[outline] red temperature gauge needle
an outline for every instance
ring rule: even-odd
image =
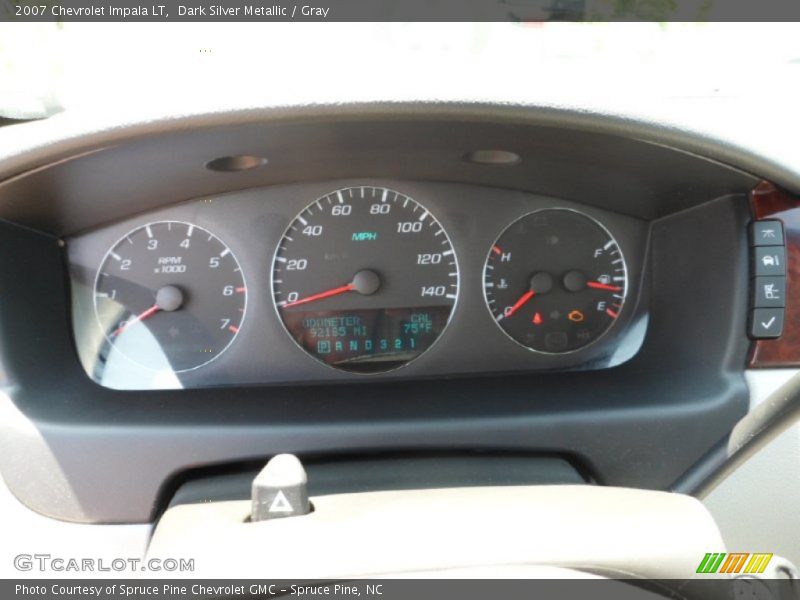
[[[511,316],[535,295],[535,291],[529,290],[505,313],[505,317],[509,317]]]
[[[335,288],[287,303],[283,304],[281,308],[287,308],[312,302],[341,294],[355,290],[355,285],[352,283]]]
[[[128,321],[115,330],[111,335],[111,337],[115,337],[119,335],[127,329],[128,327],[137,322],[140,322],[148,318],[157,312],[162,309],[156,304],[155,304],[143,312],[133,319]]]
[[[622,291],[622,287],[610,285],[594,281],[586,282],[586,286],[591,288],[604,290],[611,291]]]

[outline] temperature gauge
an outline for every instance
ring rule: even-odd
[[[581,213],[566,209],[546,209],[523,216],[506,228],[490,249],[485,267],[484,284],[487,305],[498,326],[512,339],[530,350],[548,353],[562,353],[576,351],[594,342],[609,330],[623,309],[627,290],[627,271],[623,255],[616,241],[606,229],[593,219]]]

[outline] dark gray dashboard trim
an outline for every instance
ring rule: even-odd
[[[86,115],[63,113],[45,120],[4,128],[4,139],[0,141],[0,182],[84,153],[157,134],[231,125],[244,125],[255,122],[306,122],[353,119],[412,118],[431,120],[450,118],[468,121],[548,126],[587,131],[641,140],[684,152],[765,178],[800,194],[800,170],[789,162],[768,158],[769,140],[758,139],[760,153],[735,138],[728,122],[707,118],[705,127],[691,126],[643,110],[624,113],[590,106],[561,106],[553,104],[528,104],[524,102],[422,101],[415,102],[376,101],[364,103],[312,104],[299,106],[239,107],[221,107],[217,112],[190,112],[180,115],[135,115],[129,118],[116,116],[110,120],[94,119]],[[699,104],[693,107],[698,113],[719,114],[725,119],[727,113]],[[787,128],[784,135],[792,136],[792,128]],[[779,138],[782,132],[773,132]]]
[[[169,204],[241,190],[300,182],[370,178],[463,183],[530,192],[598,207],[648,221],[706,202],[716,196],[750,190],[758,180],[730,167],[640,139],[576,128],[559,128],[536,121],[466,119],[456,111],[448,118],[413,117],[401,112],[379,118],[368,111],[364,117],[341,118],[336,112],[309,120],[272,118],[217,127],[205,126],[147,136],[136,136],[7,180],[0,183],[0,218],[37,230],[61,236],[73,235]],[[220,173],[204,168],[209,160],[242,152],[268,158],[267,167],[245,171]],[[513,166],[477,165],[463,159],[468,152],[486,147],[512,150],[522,158]]]
[[[177,392],[115,392],[92,385],[77,362],[69,328],[68,286],[63,249],[54,237],[35,233],[32,229],[60,235],[58,228],[0,224],[0,280],[15,282],[15,289],[0,296],[0,351],[4,383],[0,399],[0,470],[10,489],[30,508],[60,519],[85,522],[140,522],[152,519],[162,485],[186,469],[245,460],[261,460],[277,452],[332,453],[426,450],[510,450],[575,456],[603,484],[665,489],[732,428],[747,410],[747,390],[741,373],[747,346],[745,331],[747,260],[745,225],[749,217],[745,192],[757,173],[798,192],[797,173],[716,138],[615,115],[542,107],[420,103],[326,106],[244,110],[157,120],[85,131],[66,114],[49,121],[5,128],[0,147],[0,196],[35,210],[10,190],[24,190],[31,176],[51,174],[49,165],[66,167],[74,175],[82,160],[105,159],[136,145],[198,135],[215,136],[228,125],[240,131],[258,123],[304,126],[384,122],[430,124],[445,120],[449,124],[545,128],[571,136],[598,134],[611,146],[650,149],[707,175],[710,195],[651,214],[653,235],[647,285],[652,291],[651,324],[642,350],[632,361],[613,369],[590,373],[552,373],[340,385],[327,388],[308,385],[208,389]],[[65,177],[40,188],[34,199],[57,201],[63,186],[78,185],[78,178]],[[687,282],[702,283],[691,300],[681,292]],[[0,203],[0,219],[12,217]]]
[[[303,385],[120,393],[93,385],[78,364],[71,341],[63,251],[54,239],[5,225],[0,234],[0,280],[25,282],[25,294],[4,294],[0,299],[0,350],[7,381],[0,399],[0,470],[13,493],[30,508],[55,518],[84,522],[143,522],[152,519],[163,484],[187,469],[246,460],[258,461],[277,453],[333,454],[449,450],[509,450],[574,456],[600,484],[664,489],[725,434],[747,411],[748,396],[741,369],[747,351],[745,295],[736,295],[747,281],[746,200],[729,197],[654,223],[653,265],[650,282],[660,301],[652,306],[649,332],[640,354],[619,367],[595,372],[530,374],[322,386]],[[682,297],[683,279],[703,280],[701,311]],[[697,262],[697,253],[705,254],[708,262]]]

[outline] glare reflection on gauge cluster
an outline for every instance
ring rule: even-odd
[[[624,258],[617,242],[605,228],[587,215],[568,209],[545,209],[523,216],[507,227],[490,248],[484,271],[484,288],[487,305],[498,326],[513,340],[531,350],[554,354],[577,351],[599,339],[619,317],[627,292],[627,270]]]
[[[291,223],[279,245],[273,264],[273,293],[279,316],[290,336],[307,353],[325,364],[346,371],[361,373],[385,372],[410,362],[430,348],[448,324],[458,295],[459,273],[456,256],[448,235],[438,220],[427,208],[409,196],[388,188],[361,186],[337,190],[312,202]]]
[[[403,192],[386,187],[365,185],[338,188],[312,201],[293,218],[274,249],[272,264],[263,266],[269,273],[271,289],[247,290],[244,273],[231,247],[203,226],[176,220],[155,221],[136,227],[112,244],[97,271],[93,289],[94,311],[105,340],[99,355],[104,363],[115,353],[147,369],[177,373],[194,370],[215,360],[231,347],[243,328],[248,294],[268,295],[285,332],[306,355],[329,367],[349,373],[370,374],[391,371],[414,361],[433,347],[451,323],[460,294],[480,294],[478,289],[461,289],[457,248],[433,208]],[[547,208],[517,215],[486,248],[482,282],[487,316],[512,343],[541,354],[573,353],[595,343],[614,325],[623,309],[628,291],[628,270],[619,244],[605,226],[592,217],[571,208]],[[469,264],[466,268],[480,270],[481,264]],[[250,321],[248,327],[259,327],[259,320]],[[455,240],[472,245],[476,240]]]
[[[127,233],[109,249],[97,273],[94,286],[95,315],[106,340],[100,352],[107,362],[111,353],[117,352],[143,367],[153,370],[168,370],[178,373],[198,368],[217,358],[231,345],[238,334],[245,316],[247,292],[243,273],[232,251],[217,237],[207,230],[191,223],[175,221],[162,221],[145,224]]]

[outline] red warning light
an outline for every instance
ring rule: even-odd
[[[533,317],[532,322],[532,323],[536,325],[540,325],[543,321],[543,320],[540,313],[536,312]]]

